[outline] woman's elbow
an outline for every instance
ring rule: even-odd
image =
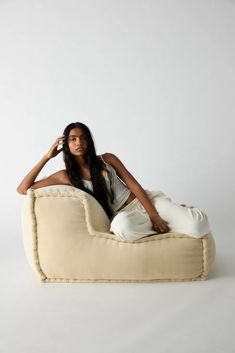
[[[27,194],[27,190],[24,189],[19,186],[18,186],[16,190],[19,194],[26,195]]]

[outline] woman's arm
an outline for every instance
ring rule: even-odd
[[[62,150],[62,148],[58,150],[57,147],[61,142],[63,140],[63,136],[59,137],[58,137],[49,150],[43,157],[23,179],[17,188],[17,192],[21,194],[26,194],[28,189],[31,187],[35,189],[39,187],[47,186],[50,185],[54,185],[59,181],[61,180],[62,172],[61,174],[62,171],[55,173],[41,181],[35,182],[34,182],[36,178],[42,169],[49,160],[54,157],[58,155]]]
[[[110,153],[105,153],[104,156],[107,163],[111,164],[116,171],[118,176],[122,179],[127,186],[139,200],[145,209],[149,216],[153,224],[154,229],[161,232],[168,232],[169,230],[168,223],[161,218],[156,209],[152,203],[144,189],[142,187],[129,171],[126,168],[120,160],[114,154]]]

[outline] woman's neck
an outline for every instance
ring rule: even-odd
[[[83,156],[77,156],[76,155],[75,160],[78,165],[80,169],[87,169],[88,167],[88,166]]]

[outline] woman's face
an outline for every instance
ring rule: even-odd
[[[67,142],[71,153],[72,154],[76,156],[80,156],[84,155],[87,149],[88,145],[87,138],[84,132],[81,128],[74,128],[70,130]]]

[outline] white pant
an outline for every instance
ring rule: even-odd
[[[207,216],[205,213],[196,207],[192,206],[188,207],[181,206],[175,203],[162,192],[145,190],[159,214],[161,218],[167,221],[171,232],[182,233],[197,238],[199,238],[210,232],[210,228]],[[152,235],[158,233],[153,228],[153,226],[149,216],[143,206],[136,197],[133,201],[116,213],[111,222],[110,231],[122,239],[127,240],[136,240],[146,236]]]

